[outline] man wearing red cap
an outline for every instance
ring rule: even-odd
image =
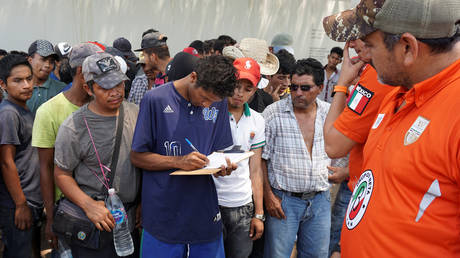
[[[260,238],[264,228],[263,222],[265,218],[263,208],[263,180],[261,166],[261,160],[262,148],[265,144],[265,127],[264,120],[260,114],[249,108],[247,102],[257,89],[257,85],[261,77],[260,68],[256,61],[251,58],[240,58],[235,60],[233,64],[238,73],[238,80],[233,96],[228,98],[228,108],[230,115],[230,124],[234,145],[225,151],[230,152],[252,151],[256,153],[248,160],[242,161],[232,175],[225,177],[214,178],[223,223],[224,243],[226,257],[248,257],[252,250],[252,241]]]

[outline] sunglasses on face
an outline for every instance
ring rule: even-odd
[[[305,92],[310,90],[310,89],[315,86],[307,85],[300,85],[292,84],[289,86],[290,90],[295,92],[300,86],[301,91],[305,91]]]

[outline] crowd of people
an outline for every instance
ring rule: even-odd
[[[113,230],[126,219],[134,248],[130,257],[291,257],[294,251],[300,257],[456,257],[460,254],[460,127],[460,1],[362,0],[355,8],[323,18],[323,27],[328,37],[337,42],[346,42],[344,49],[337,47],[331,48],[325,66],[315,59],[295,57],[292,35],[278,33],[269,44],[264,39],[244,38],[238,42],[226,34],[210,40],[195,40],[174,56],[170,55],[167,36],[156,29],[148,29],[141,36],[139,49],[133,50],[130,42],[121,36],[109,44],[93,41],[71,45],[65,41],[54,45],[46,40],[34,40],[26,52],[0,50],[0,226],[4,248],[3,257],[40,257],[41,228],[55,258],[70,250],[73,257],[118,257]],[[216,169],[206,168],[213,152],[250,153],[247,159],[237,162],[228,159]],[[113,213],[107,205],[108,191],[112,187],[123,203],[125,218]],[[336,200],[331,200],[331,184],[339,184]],[[171,175],[178,171],[189,171],[182,175]],[[352,48],[358,56],[350,56]]]

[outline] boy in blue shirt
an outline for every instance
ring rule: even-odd
[[[142,204],[142,222],[144,228],[141,251],[141,257],[212,257],[224,257],[221,217],[219,210],[216,191],[213,179],[210,175],[192,176],[169,176],[175,169],[190,170],[203,168],[209,160],[205,156],[215,151],[225,149],[233,144],[230,127],[226,97],[232,96],[236,83],[235,69],[230,59],[222,56],[213,56],[203,59],[197,60],[196,65],[188,76],[149,91],[141,101],[140,110],[133,140],[131,158],[133,164],[143,169]],[[228,162],[227,167],[223,166],[220,175],[229,175],[237,166]],[[194,151],[184,138],[189,139],[199,152]]]

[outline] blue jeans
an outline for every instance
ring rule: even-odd
[[[226,207],[220,206],[221,215],[222,215],[223,230],[223,234],[225,253],[226,257],[233,258],[247,258],[250,254],[252,250],[253,242],[249,236],[250,230],[250,226],[251,222],[254,212],[254,206],[252,202],[247,204],[239,207]]]
[[[341,184],[339,189],[337,193],[335,202],[332,208],[331,225],[331,229],[329,251],[329,256],[334,252],[341,252],[340,245],[340,239],[341,231],[343,223],[347,209],[352,193],[348,187],[347,182],[349,181],[345,181],[341,183]]]
[[[159,240],[147,232],[148,231],[143,230],[141,244],[140,257],[145,258],[155,258],[159,257],[176,258],[201,258],[205,257],[220,258],[225,258],[225,255],[222,236],[218,239],[212,242],[199,244],[173,244],[164,242]]]
[[[281,199],[281,205],[287,219],[278,219],[274,217],[268,216],[265,225],[265,242],[264,257],[269,258],[289,258],[293,249],[297,236],[297,246],[298,258],[309,257],[327,257],[329,244],[331,223],[330,194],[329,190],[317,194],[308,199],[302,199],[298,197],[294,197],[285,192],[274,189],[272,189],[274,194]]]
[[[43,208],[36,208],[29,206],[31,211],[33,224],[28,230],[20,230],[16,227],[14,222],[15,214],[15,208],[0,207],[0,227],[2,231],[2,239],[5,246],[3,257],[7,258],[14,257],[22,258],[27,257],[31,257],[33,248],[33,244],[40,244],[40,231],[41,217],[43,213]]]

